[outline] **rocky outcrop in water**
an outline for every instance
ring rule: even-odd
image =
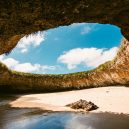
[[[98,109],[98,107],[93,103],[89,101],[89,102],[85,100],[80,99],[79,101],[66,105],[67,106],[73,109],[80,110],[81,109],[85,111],[90,111]]]

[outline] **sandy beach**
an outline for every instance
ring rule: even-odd
[[[95,88],[82,90],[72,91],[63,92],[53,93],[36,94],[24,95],[19,97],[19,98],[9,104],[13,107],[26,108],[38,108],[46,110],[59,111],[76,111],[64,105],[66,105],[70,103],[78,101],[80,99],[82,99],[93,102],[95,104],[99,107],[97,110],[93,111],[94,112],[107,112],[120,113],[129,114],[129,88],[127,87],[121,87],[115,86],[117,87],[109,87]]]

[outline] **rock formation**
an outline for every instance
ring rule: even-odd
[[[19,39],[26,35],[39,31],[57,27],[59,26],[68,25],[73,23],[92,22],[96,23],[113,24],[121,28],[122,33],[126,39],[123,40],[121,44],[120,49],[116,57],[113,61],[108,62],[91,71],[87,72],[82,72],[70,74],[60,75],[37,75],[21,73],[9,70],[6,66],[0,63],[0,87],[1,91],[6,90],[10,91],[23,92],[41,92],[62,90],[86,88],[103,86],[116,85],[124,85],[129,86],[129,41],[128,43],[129,37],[129,0],[110,0],[106,1],[102,0],[45,0],[26,0],[28,1],[22,0],[1,0],[0,3],[0,54],[8,53],[16,46]]]
[[[96,110],[98,108],[94,103],[90,102],[89,102],[85,100],[80,99],[79,101],[66,105],[67,106],[73,109],[80,110],[81,110],[81,109],[85,111],[89,111]]]
[[[60,26],[68,25],[74,23],[91,22],[96,23],[113,24],[121,28],[121,31],[125,38],[129,40],[129,1],[127,0],[107,0],[109,1],[101,0],[26,0],[28,1],[22,0],[1,0],[0,3],[0,54],[7,53],[11,51],[16,45],[19,39],[24,36],[39,31],[41,31]]]
[[[9,70],[8,69],[5,65],[0,64],[1,71],[0,82],[0,87],[1,91],[3,90],[7,91],[5,90],[16,92],[44,92],[57,91],[75,89],[90,88],[94,87],[119,85],[123,85],[128,86],[129,84],[129,70],[128,66],[129,62],[129,43],[125,38],[122,42],[117,55],[115,59],[99,66],[99,67],[95,69],[90,71],[74,73],[70,74],[50,75],[45,74],[47,75],[30,74],[17,72]]]

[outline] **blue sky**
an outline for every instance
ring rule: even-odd
[[[31,34],[31,35],[20,40],[16,48],[7,56],[4,55],[0,56],[0,61],[4,62],[9,68],[19,71],[37,73],[50,73],[54,74],[63,73],[68,73],[75,72],[84,71],[95,68],[96,67],[102,63],[109,60],[113,59],[117,52],[118,48],[117,48],[120,44],[122,37],[121,33],[119,28],[115,26],[106,24],[106,25],[102,24],[88,23],[90,24],[84,23],[80,24],[73,24],[69,26],[58,27],[58,28],[48,30],[44,32],[39,32],[35,34]]]

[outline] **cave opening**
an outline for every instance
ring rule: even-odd
[[[30,73],[43,74],[62,74],[86,71],[93,69],[106,62],[113,59],[115,57],[118,50],[118,47],[123,37],[119,28],[113,25],[108,24],[88,23],[75,23],[68,26],[63,26],[53,29],[51,29],[46,31],[34,33],[24,37],[20,40],[18,44],[9,55],[5,56],[5,55],[0,56],[0,61],[7,65],[9,69],[20,72]]]

